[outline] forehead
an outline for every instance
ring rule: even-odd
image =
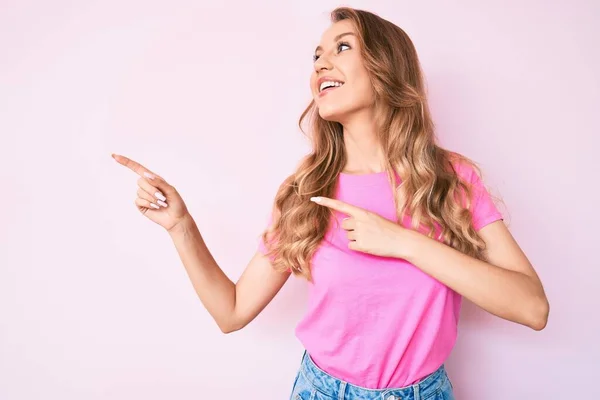
[[[356,34],[356,30],[353,24],[350,20],[341,20],[333,23],[322,33],[321,38],[321,44],[326,44],[334,41],[337,36],[343,33],[351,32]]]

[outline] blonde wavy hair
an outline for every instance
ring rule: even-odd
[[[349,20],[354,24],[360,44],[362,58],[371,79],[375,94],[375,107],[379,124],[379,137],[387,162],[386,168],[391,186],[396,188],[394,197],[399,222],[406,216],[411,216],[411,226],[406,228],[418,230],[430,237],[434,236],[436,222],[442,232],[437,239],[468,255],[485,260],[485,243],[473,227],[470,201],[472,194],[469,183],[462,180],[454,168],[459,163],[470,165],[481,176],[480,170],[475,163],[466,157],[438,146],[433,123],[427,103],[422,72],[414,45],[406,33],[398,26],[370,12],[340,6],[331,12],[331,22]],[[290,271],[311,281],[310,260],[325,236],[333,215],[332,210],[309,201],[312,196],[334,197],[338,175],[345,168],[346,160],[342,124],[321,118],[313,99],[299,119],[300,130],[307,121],[311,132],[312,151],[304,157],[294,173],[287,177],[277,191],[274,202],[270,226],[260,234],[275,270]],[[400,176],[401,184],[397,186],[394,171]]]

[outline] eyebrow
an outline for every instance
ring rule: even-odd
[[[335,42],[336,42],[341,38],[348,35],[356,35],[352,32],[346,32],[338,35],[332,40]],[[315,53],[320,50],[322,51],[323,50],[321,46],[317,46],[315,50]]]

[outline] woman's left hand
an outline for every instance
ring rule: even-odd
[[[347,236],[350,241],[348,245],[349,249],[384,257],[401,257],[402,251],[401,247],[404,241],[400,239],[407,229],[375,213],[343,202],[342,201],[320,196],[322,197],[312,197],[311,201],[338,211],[348,215],[350,217],[344,219],[341,225],[347,232]]]

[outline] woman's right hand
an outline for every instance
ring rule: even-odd
[[[189,216],[187,208],[183,200],[175,188],[167,183],[163,178],[152,172],[138,163],[124,156],[112,154],[112,157],[119,163],[132,170],[140,176],[137,182],[138,186],[135,202],[136,207],[142,214],[169,231],[176,227]]]

